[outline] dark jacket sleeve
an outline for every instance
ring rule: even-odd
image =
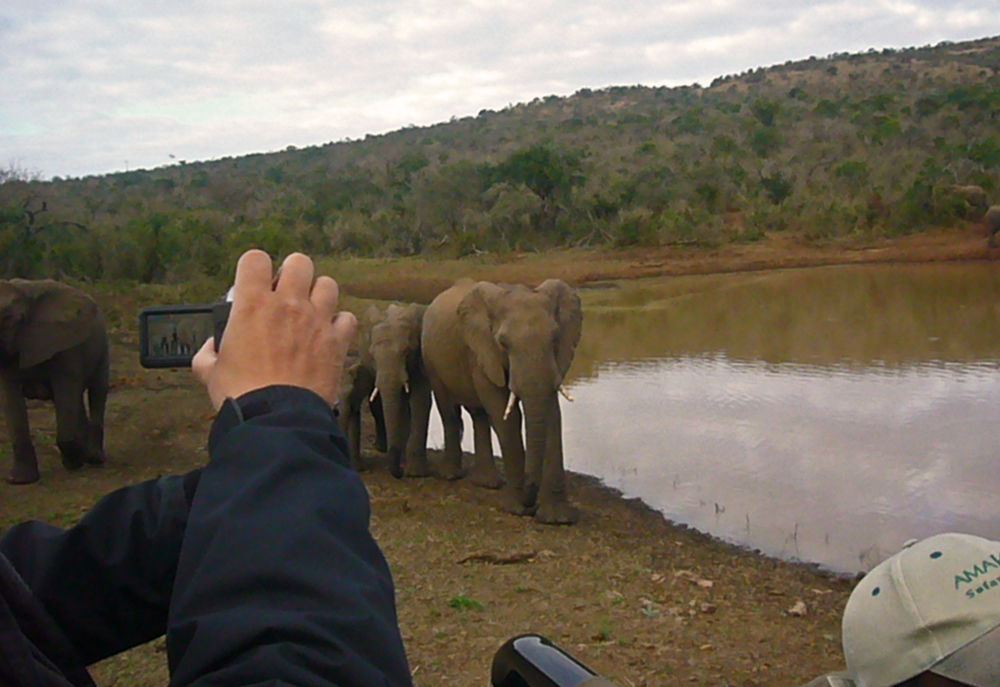
[[[369,497],[361,479],[349,466],[344,439],[329,406],[316,394],[294,387],[268,387],[224,404],[209,435],[210,462],[203,472],[191,510],[178,567],[166,638],[173,685],[244,685],[260,683],[351,687],[412,684],[397,621],[393,586],[388,565],[369,531]]]
[[[102,498],[74,527],[63,529],[32,520],[13,527],[0,540],[0,551],[7,557],[28,588],[73,646],[82,662],[87,665],[164,634],[171,594],[191,497],[196,486],[198,471],[185,476],[165,477],[120,489]]]

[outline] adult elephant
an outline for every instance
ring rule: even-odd
[[[391,304],[386,310],[376,315],[372,326],[367,352],[362,352],[363,359],[367,355],[375,370],[375,388],[372,395],[380,400],[385,422],[386,440],[391,472],[394,476],[423,477],[429,474],[426,450],[429,418],[432,401],[431,389],[424,367],[421,352],[421,334],[423,320],[427,306],[416,304],[403,305]]]
[[[341,411],[355,466],[362,467],[360,444],[360,419],[363,405],[367,400],[376,423],[377,449],[388,453],[391,473],[396,477],[421,477],[429,474],[426,452],[427,430],[431,405],[431,391],[423,366],[420,347],[421,325],[426,306],[417,304],[403,305],[393,304],[383,311],[373,305],[364,313],[359,324],[358,345],[358,360],[347,369],[347,382],[342,384]]]
[[[997,247],[996,238],[997,234],[1000,233],[1000,205],[993,205],[986,212],[983,219],[988,239],[988,245],[992,248]]]
[[[0,378],[7,426],[13,446],[14,460],[6,481],[13,484],[27,484],[39,480],[37,460],[31,437],[26,399],[52,400],[56,408],[57,444],[65,467],[76,470],[85,463],[102,464],[105,459],[103,444],[105,406],[109,387],[109,344],[105,325],[94,300],[82,291],[52,280],[33,281],[13,279],[0,282]],[[86,390],[89,409],[89,419],[83,397]]]
[[[475,454],[472,479],[477,485],[494,488],[502,484],[492,457],[491,425],[498,437],[506,472],[506,486],[500,503],[503,510],[517,514],[533,514],[540,523],[568,524],[577,520],[576,510],[568,503],[562,450],[561,415],[557,394],[572,360],[581,335],[582,313],[580,301],[574,290],[561,280],[549,279],[534,290],[520,285],[502,285],[463,279],[441,294],[429,305],[424,317],[422,344],[424,363],[441,415],[445,433],[445,478],[462,477],[460,437],[461,423],[460,406],[464,406],[473,417]],[[527,447],[522,438],[522,406]]]

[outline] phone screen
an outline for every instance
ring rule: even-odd
[[[143,367],[153,368],[190,366],[192,357],[214,333],[213,305],[203,306],[163,306],[144,309],[140,314],[140,361]]]

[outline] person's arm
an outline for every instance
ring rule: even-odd
[[[34,520],[11,527],[0,540],[0,551],[7,557],[30,591],[73,646],[83,664],[89,664],[162,635],[166,629],[167,613],[189,508],[200,470],[185,476],[165,477],[120,489],[102,498],[77,524],[66,530]]]
[[[368,530],[369,510],[367,490],[347,460],[346,445],[329,405],[311,391],[288,386],[272,386],[224,403],[210,435],[210,460],[199,485],[180,558],[174,597],[170,613],[167,646],[174,685],[241,685],[274,680],[278,684],[318,684],[347,686],[410,685],[410,675],[397,622],[393,586],[388,565]]]
[[[231,314],[217,352],[210,338],[191,362],[219,413],[210,435],[210,458],[192,505],[168,621],[167,644],[173,684],[189,686],[266,684],[333,685],[344,687],[412,684],[395,613],[394,589],[387,564],[369,532],[369,497],[358,475],[349,468],[343,437],[332,413],[347,350],[357,328],[353,314],[338,311],[339,291],[331,277],[315,278],[311,261],[301,254],[290,255],[275,278],[268,255],[249,250],[237,263]]]

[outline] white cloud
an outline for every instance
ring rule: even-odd
[[[961,40],[1000,34],[1000,10],[989,0],[778,1],[764,4],[738,0],[691,2],[642,0],[626,5],[608,0],[462,0],[380,0],[363,4],[314,0],[280,4],[256,0],[214,2],[143,0],[127,3],[92,0],[9,0],[0,11],[0,153],[51,175],[101,173],[130,167],[169,164],[169,153],[191,160],[313,144],[391,130],[411,124],[424,125],[553,94],[565,96],[585,86],[703,84],[720,75],[814,55]]]

